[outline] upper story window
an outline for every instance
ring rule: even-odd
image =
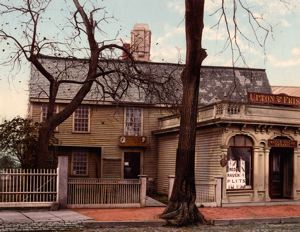
[[[41,111],[40,122],[42,122],[46,121],[48,109],[48,106],[45,104],[41,106]],[[57,113],[58,113],[58,106],[55,105],[54,108],[54,112]]]
[[[73,131],[76,132],[89,132],[90,130],[90,108],[87,106],[79,106],[75,111],[73,115]]]
[[[87,175],[88,173],[88,153],[83,151],[77,151],[72,153],[72,174],[75,175]]]
[[[229,142],[228,154],[228,158],[226,178],[226,189],[228,190],[232,189],[236,190],[243,189],[252,189],[253,179],[252,180],[253,158],[252,156],[253,152],[253,144],[252,140],[248,137],[243,135],[236,135],[231,138]]]
[[[41,106],[41,109],[40,122],[45,122],[47,118],[48,106],[45,104]],[[54,112],[57,113],[58,113],[58,107],[56,104],[54,107]],[[57,132],[58,132],[58,127],[56,127],[54,131]]]
[[[142,134],[142,110],[141,108],[137,108],[131,107],[125,109],[125,131],[124,129],[125,135],[132,136],[141,136]]]

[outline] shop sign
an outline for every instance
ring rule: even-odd
[[[281,105],[294,106],[300,106],[300,97],[289,96],[287,95],[281,94],[277,95],[271,94],[266,94],[250,92],[249,94],[248,92],[248,102],[252,103],[265,104]]]
[[[244,189],[246,186],[245,164],[245,161],[241,159],[239,160],[234,160],[230,159],[229,161],[228,159],[228,166],[226,176],[226,189]],[[239,167],[239,168],[237,167],[238,165]]]
[[[295,140],[279,139],[272,139],[268,140],[268,146],[271,147],[279,147],[296,148],[297,146],[297,141]]]

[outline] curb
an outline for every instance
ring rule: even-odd
[[[239,219],[222,219],[208,220],[209,224],[217,226],[233,225],[252,224],[277,224],[296,223],[300,223],[300,217],[288,217],[284,218],[280,217],[282,218],[261,218],[253,219],[255,218]]]
[[[80,223],[86,228],[106,228],[125,227],[160,227],[166,225],[166,222],[163,220],[155,220],[151,221],[91,221]]]

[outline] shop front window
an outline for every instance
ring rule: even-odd
[[[253,162],[252,158],[253,148],[253,144],[250,138],[242,135],[238,135],[231,138],[229,142],[228,154],[228,158],[226,178],[226,189],[229,190],[252,189],[252,176]]]

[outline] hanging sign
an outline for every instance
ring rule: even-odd
[[[250,92],[248,94],[248,102],[252,103],[265,104],[281,105],[294,106],[300,106],[300,97],[289,96],[287,95],[281,94],[277,95],[273,94],[267,94]]]
[[[279,139],[271,139],[269,140],[268,141],[268,146],[271,147],[281,147],[292,148],[296,148],[297,146],[297,141],[295,140]]]

